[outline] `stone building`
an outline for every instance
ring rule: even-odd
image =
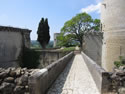
[[[109,71],[113,71],[112,70],[114,66],[114,61],[117,61],[120,55],[121,56],[125,58],[125,7],[124,3],[125,5],[125,0],[103,0],[102,4],[101,5],[101,15],[102,31],[104,32],[104,36],[102,52],[102,66],[105,70]]]
[[[0,67],[4,67],[5,68],[10,67],[14,67],[18,66],[18,61],[19,63],[20,56],[22,53],[23,48],[25,47],[29,48],[30,46],[30,34],[31,30],[25,29],[16,28],[12,27],[0,26]]]
[[[57,45],[58,40],[57,42],[57,37],[58,37],[60,33],[54,33],[54,45],[52,46],[56,47]]]
[[[103,45],[102,41],[103,37],[103,33],[101,32],[96,32],[92,31],[94,32],[89,32],[84,35],[83,38],[84,36],[83,49],[84,53],[90,57],[92,59],[99,65],[101,66],[101,62],[102,50],[102,43]]]

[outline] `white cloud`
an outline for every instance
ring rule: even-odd
[[[100,13],[100,9],[101,3],[99,2],[100,0],[95,0],[100,3],[96,4],[97,5],[92,4],[90,5],[85,8],[83,8],[80,10],[81,12],[92,13],[93,12]]]

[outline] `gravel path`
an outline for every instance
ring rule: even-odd
[[[62,73],[57,79],[50,89],[49,90],[47,94],[100,94],[96,87],[96,86],[88,69],[81,55],[79,54],[75,56],[74,59],[73,58]]]

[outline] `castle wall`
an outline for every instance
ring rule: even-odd
[[[85,41],[83,49],[85,54],[87,55],[92,59],[99,65],[101,65],[101,61],[102,49],[102,39],[103,33],[99,32],[91,32],[87,34],[85,34],[84,39],[84,43]]]
[[[30,48],[31,43],[30,40],[31,40],[30,37],[30,32],[32,31],[24,31],[23,34],[24,41],[24,45],[26,48]]]
[[[112,70],[114,66],[114,61],[118,60],[119,56],[123,56],[121,57],[125,58],[125,8],[124,3],[125,5],[125,0],[103,0],[101,7],[101,15],[102,31],[104,32],[104,36],[102,53],[102,66],[105,70],[109,71],[113,71]]]
[[[104,32],[113,32],[118,30],[125,29],[125,7],[124,3],[125,5],[125,0],[103,0],[101,7],[101,18],[102,28]]]
[[[29,32],[29,30],[21,29],[17,28],[9,27],[0,26],[0,67],[6,68],[9,67],[16,67],[18,66],[18,62],[20,62],[20,60],[19,60],[22,53],[23,47],[29,47],[29,44],[28,43],[30,42],[29,39],[28,39],[23,36],[26,36],[25,33],[22,32],[26,32],[24,31]],[[26,42],[27,40],[28,42]]]
[[[14,66],[17,64],[13,64],[17,61],[15,60],[18,60],[18,57],[21,51],[22,45],[23,44],[22,41],[22,35],[18,32],[12,32],[0,31],[0,65],[2,65],[2,67],[6,66],[4,67],[10,66]],[[11,61],[12,63],[10,63]]]

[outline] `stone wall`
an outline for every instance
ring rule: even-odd
[[[24,47],[29,48],[30,48],[31,42],[30,35],[31,31],[29,30],[24,30],[22,31],[23,33],[22,32],[23,36]]]
[[[92,76],[94,81],[95,81],[97,87],[101,94],[113,94],[108,92],[110,92],[111,81],[110,78],[110,74],[107,72],[97,64],[96,63],[95,61],[94,61],[85,54],[83,52],[81,53],[89,70]]]
[[[101,61],[102,51],[102,46],[103,42],[102,41],[103,37],[103,33],[101,32],[90,32],[86,33],[83,37],[84,37],[84,42],[83,49],[84,53],[90,57],[92,59],[99,65],[101,65]]]
[[[54,43],[53,47],[57,47],[57,42],[58,44],[57,37],[58,37],[60,33],[54,33]]]
[[[124,29],[125,31],[125,9],[124,11],[125,7],[124,5],[125,1],[125,0],[102,0],[101,9],[101,16],[102,30],[105,32],[110,32],[110,30],[116,31],[122,29]]]
[[[17,62],[21,61],[19,60],[22,53],[23,47],[30,47],[30,34],[31,30],[17,28],[11,27],[0,26],[0,67],[6,68],[9,67],[14,67],[18,66],[18,63]]]
[[[31,94],[45,94],[45,93],[47,90],[49,88],[59,75],[64,69],[68,62],[70,61],[74,54],[72,51],[71,53],[70,53],[67,55],[63,57],[51,64],[45,68],[40,70],[41,71],[38,71],[31,76],[29,81],[30,93]]]
[[[117,94],[125,94],[125,66],[121,66],[118,68],[114,68],[113,73],[112,72],[111,76],[112,86],[111,84],[112,92],[113,92]]]
[[[103,57],[102,60],[102,64],[103,68],[107,71],[111,72],[114,70],[112,70],[114,66],[114,61],[115,61],[119,60],[119,56],[120,56],[124,57],[122,58],[125,59],[125,31],[121,31],[119,32],[105,32],[104,35],[103,48],[102,52],[103,50],[102,57]]]
[[[18,68],[10,68],[6,69],[0,68],[0,94],[29,94],[29,83],[28,85],[29,81],[28,83],[29,78],[32,74],[33,73],[36,71],[38,71],[38,69],[30,69],[22,68],[24,69]]]
[[[114,70],[112,70],[114,66],[114,61],[118,60],[119,56],[123,56],[124,59],[125,57],[125,7],[124,3],[125,5],[125,0],[103,0],[102,4],[101,5],[101,16],[102,30],[104,33],[103,47],[102,52],[102,67],[107,71],[111,72]]]
[[[45,94],[46,91],[52,84],[58,76],[63,70],[69,61],[73,56],[74,55],[73,52],[72,52],[67,55],[61,58],[57,61],[54,62],[45,68],[41,69],[35,69],[19,68],[21,67],[17,68],[13,68],[11,67],[6,69],[2,68],[0,68],[0,94]]]
[[[69,52],[58,51],[54,50],[46,50],[42,51],[38,51],[40,55],[40,61],[39,59],[40,63],[40,64],[38,68],[43,68],[49,65],[55,61],[59,59],[69,53]]]

